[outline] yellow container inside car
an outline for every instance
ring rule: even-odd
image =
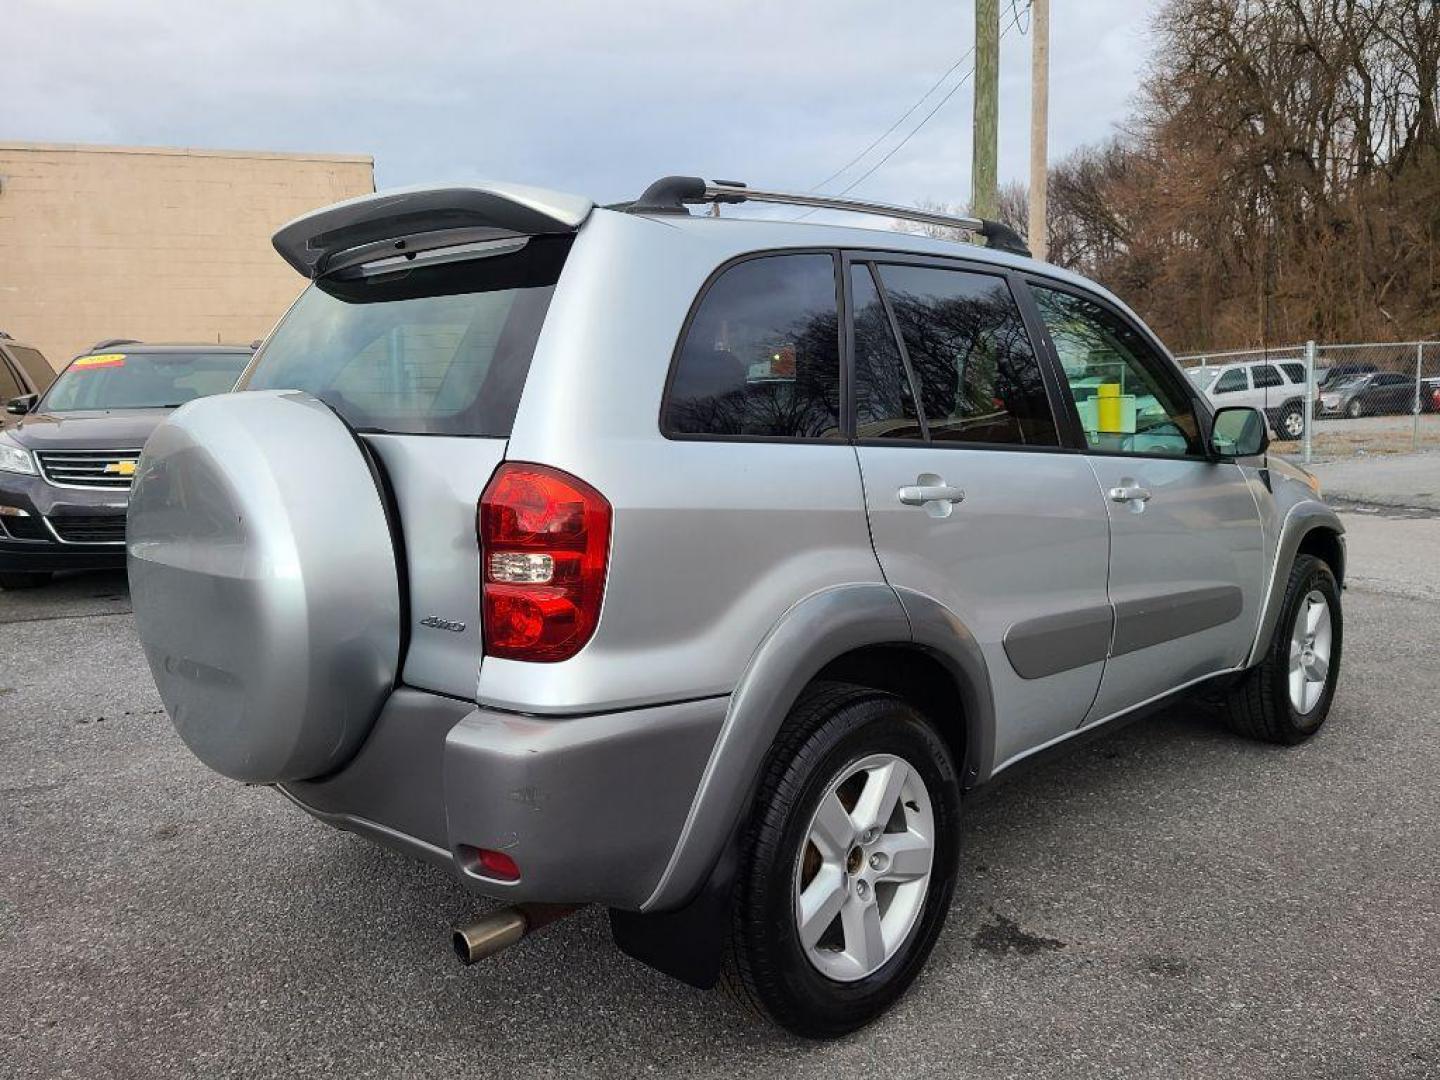
[[[1106,433],[1124,433],[1122,400],[1120,383],[1101,383],[1096,389],[1096,410],[1097,430]]]

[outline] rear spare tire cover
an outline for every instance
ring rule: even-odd
[[[326,405],[296,391],[258,391],[202,398],[180,408],[151,435],[137,467],[127,516],[128,567],[138,632],[163,702],[181,738],[200,759],[220,773],[247,782],[272,782],[320,776],[340,767],[359,749],[395,682],[399,663],[401,606],[394,546],[379,488],[355,436]]]

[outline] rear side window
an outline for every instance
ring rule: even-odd
[[[537,339],[570,245],[570,238],[532,238],[520,251],[461,261],[397,269],[377,274],[357,271],[320,279],[304,294],[267,341],[241,389],[294,389],[309,392],[327,403],[358,430],[391,433],[509,437]]]
[[[851,267],[851,283],[854,329],[856,435],[860,438],[921,438],[924,434],[919,424],[911,377],[896,341],[890,320],[874,281],[871,267],[857,264]]]
[[[1305,380],[1305,368],[1303,364],[1297,363],[1285,363],[1280,366],[1293,382],[1302,384]]]
[[[834,258],[828,254],[803,254],[754,257],[729,267],[708,287],[694,312],[676,358],[662,416],[662,429],[669,435],[813,439],[839,439],[839,331]]]
[[[899,328],[909,364],[919,388],[921,408],[931,440],[1052,446],[1059,443],[1041,368],[1006,280],[996,276],[949,269],[891,264],[876,267]]]

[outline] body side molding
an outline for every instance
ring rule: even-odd
[[[1003,640],[1004,649],[1012,667],[1021,678],[1029,680],[1042,678],[1107,659],[1116,613],[1109,603],[1038,617],[1014,623],[1007,631]]]
[[[1114,600],[1115,620],[1112,656],[1120,656],[1225,624],[1239,617],[1243,610],[1245,593],[1233,584],[1178,590],[1150,591],[1144,594],[1120,597]]]

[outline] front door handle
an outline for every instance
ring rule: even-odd
[[[1144,503],[1149,501],[1153,494],[1147,489],[1134,483],[1122,483],[1122,485],[1110,489],[1108,495],[1111,501],[1118,503]]]

